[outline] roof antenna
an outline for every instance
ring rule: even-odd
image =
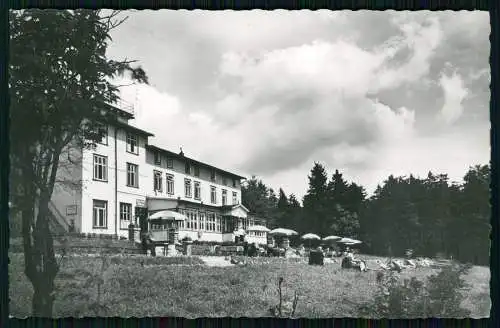
[[[179,154],[180,156],[184,156],[184,153],[182,147],[180,147],[180,153]]]

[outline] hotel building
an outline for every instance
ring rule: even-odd
[[[152,133],[130,125],[129,120],[134,118],[133,108],[122,103],[118,106],[109,106],[106,110],[114,115],[111,122],[98,127],[104,132],[104,136],[94,149],[71,146],[61,155],[61,164],[58,171],[58,181],[63,181],[55,186],[50,208],[56,222],[51,225],[66,230],[71,229],[83,233],[111,234],[127,237],[130,223],[139,226],[138,216],[141,211],[149,215],[162,210],[172,210],[185,214],[187,219],[179,224],[179,239],[189,236],[193,240],[221,242],[235,240],[235,231],[254,225],[266,225],[263,221],[249,215],[249,211],[241,202],[241,184],[245,177],[189,157],[181,151],[177,153],[148,143],[148,138]],[[250,232],[247,236],[248,242],[266,243],[266,232]]]

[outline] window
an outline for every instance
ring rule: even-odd
[[[126,142],[127,143],[126,148],[127,152],[135,154],[138,154],[138,140],[137,136],[129,133],[127,133]]]
[[[198,177],[200,176],[200,168],[198,166],[194,166],[194,174],[197,178]]]
[[[93,200],[93,228],[107,228],[107,201],[97,200]]]
[[[187,174],[191,174],[191,165],[188,163],[186,163],[185,166],[185,173]]]
[[[184,229],[186,227],[186,223],[188,222],[185,221],[179,221],[178,224],[178,228],[180,229]],[[178,211],[180,214],[187,215],[185,210],[183,209],[179,209]]]
[[[200,224],[199,229],[202,230],[206,230],[206,226],[205,213],[199,213],[199,220]]]
[[[162,192],[162,173],[158,171],[153,171],[154,173],[154,191],[157,191]]]
[[[108,174],[107,161],[107,157],[105,156],[98,155],[94,154],[93,158],[94,168],[93,179],[95,180],[108,182]]]
[[[192,212],[191,214],[192,216],[193,228],[194,230],[198,230],[198,217],[196,212]]]
[[[194,198],[198,200],[201,199],[201,195],[200,182],[195,182],[194,185]]]
[[[120,220],[123,221],[131,221],[132,215],[132,204],[126,203],[120,203]]]
[[[171,158],[167,158],[167,168],[168,168],[172,169],[173,167],[173,159]]]
[[[223,231],[226,232],[230,232],[230,223],[227,217],[225,218],[223,218]]]
[[[222,190],[222,205],[226,205],[227,201],[227,190]]]
[[[104,124],[100,123],[97,123],[97,131],[102,137],[100,141],[97,141],[101,144],[104,145],[108,145],[108,126]]]
[[[166,176],[167,192],[167,193],[171,195],[174,194],[174,176],[172,175],[167,174]]]
[[[123,229],[128,229],[128,225],[129,225],[132,219],[132,204],[126,203],[122,203],[121,201],[120,206],[120,228]]]
[[[161,156],[159,152],[154,152],[154,161],[155,165],[156,165],[160,166],[161,164]]]
[[[221,217],[222,216],[218,215],[216,217],[216,222],[215,231],[217,232],[221,232]]]
[[[191,229],[192,225],[191,219],[188,211],[183,210],[183,211],[180,212],[186,216],[186,220],[184,221],[186,225],[187,230],[188,229]]]
[[[191,210],[187,210],[182,214],[185,214],[187,218],[186,223],[186,228],[188,229],[197,230],[198,228],[198,220],[196,211]]]
[[[207,231],[215,231],[215,213],[207,213],[207,217],[206,228]]]
[[[212,204],[216,204],[217,202],[216,192],[216,188],[215,186],[211,186],[211,202]]]
[[[232,181],[232,185],[235,189],[236,185],[236,181],[234,178]]]
[[[211,181],[216,181],[216,171],[213,169],[211,172],[211,177],[210,175]]]
[[[228,179],[224,178],[222,180],[223,185],[226,186],[227,186],[227,180]]]
[[[135,187],[138,188],[138,165],[129,163],[127,163],[127,186],[131,187]]]
[[[185,179],[185,196],[186,198],[190,198],[192,197],[191,184],[191,180],[187,179]]]
[[[234,205],[238,204],[237,193],[238,192],[232,192],[232,204]]]

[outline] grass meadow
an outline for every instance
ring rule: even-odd
[[[277,289],[278,279],[282,276],[282,301],[285,306],[291,303],[295,292],[299,295],[294,317],[359,317],[359,306],[371,302],[377,290],[376,269],[365,272],[341,269],[339,264],[328,263],[323,266],[310,266],[304,261],[270,258],[248,259],[246,265],[222,267],[207,267],[198,257],[156,258],[141,256],[106,256],[104,263],[100,257],[67,255],[63,260],[56,281],[56,296],[54,306],[54,317],[109,316],[127,317],[166,316],[191,317],[271,317],[270,309],[280,303]],[[30,283],[23,273],[23,253],[11,253],[9,269],[10,314],[19,318],[30,316],[32,288]],[[473,267],[464,278],[470,287],[462,292],[464,296],[462,306],[471,311],[471,317],[488,317],[490,308],[489,288],[490,270],[485,267]],[[400,274],[401,278],[415,277],[421,281],[440,270],[432,268],[418,268],[404,271]],[[367,257],[369,268],[376,268],[374,257]]]

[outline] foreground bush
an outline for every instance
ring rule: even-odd
[[[453,265],[442,268],[437,274],[430,275],[424,282],[415,277],[400,279],[399,274],[392,271],[386,272],[378,272],[377,277],[378,289],[373,301],[360,305],[360,312],[365,316],[384,318],[421,318],[428,317],[451,318],[464,318],[470,315],[470,310],[463,308],[462,304],[464,300],[464,292],[469,286],[462,277],[470,268],[469,266],[459,265]]]

